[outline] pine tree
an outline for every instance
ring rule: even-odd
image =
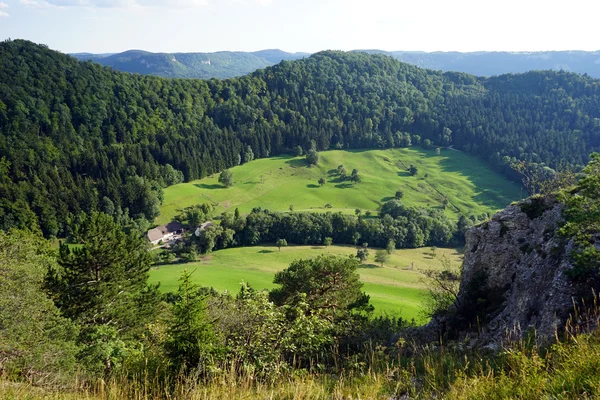
[[[177,300],[173,306],[172,313],[167,332],[168,338],[165,344],[166,351],[177,370],[195,368],[199,367],[204,356],[208,355],[215,338],[212,328],[205,315],[205,297],[200,291],[198,286],[191,282],[191,274],[184,269],[176,296]]]

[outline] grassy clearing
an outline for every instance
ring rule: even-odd
[[[161,266],[150,271],[150,283],[160,282],[162,291],[176,291],[179,277],[185,268],[193,272],[192,278],[200,285],[212,287],[219,291],[237,292],[242,281],[247,282],[253,287],[259,289],[269,289],[274,286],[272,282],[276,272],[286,268],[293,260],[303,258],[312,258],[322,254],[338,255],[347,257],[356,253],[356,248],[349,246],[292,246],[282,248],[280,253],[276,247],[257,246],[221,250],[206,256],[199,262]],[[436,257],[432,257],[430,248],[395,250],[387,264],[382,267],[373,263],[375,249],[371,250],[369,260],[362,265],[359,272],[364,285],[364,290],[370,295],[377,312],[400,316],[404,318],[421,320],[419,314],[426,289],[423,279],[422,270],[442,267],[439,258],[445,255],[456,265],[461,262],[462,257],[456,250],[437,248]]]
[[[307,168],[303,157],[282,156],[256,160],[244,165],[233,168],[234,187],[225,188],[218,182],[218,174],[201,180],[172,186],[165,189],[161,215],[156,222],[160,224],[168,222],[185,207],[206,202],[218,203],[217,213],[238,207],[244,213],[250,212],[255,206],[275,211],[288,211],[291,204],[298,211],[326,211],[325,204],[331,204],[331,211],[353,212],[357,208],[376,211],[382,203],[392,198],[398,189],[404,192],[403,202],[410,206],[441,206],[444,196],[448,198],[450,204],[446,211],[450,217],[457,218],[459,214],[477,215],[498,210],[521,197],[520,185],[511,182],[493,171],[477,158],[455,150],[443,149],[438,157],[433,150],[412,148],[362,151],[328,151],[320,153],[321,159],[318,166]],[[353,168],[358,169],[362,182],[355,185],[348,182],[340,182],[337,176],[332,173],[340,164],[344,165],[349,175]],[[418,167],[418,176],[410,176],[406,169],[412,164]],[[318,184],[319,178],[325,178],[327,182],[322,188]]]

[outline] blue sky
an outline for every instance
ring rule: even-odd
[[[284,50],[313,52],[326,49],[348,50],[374,48],[386,50],[459,51],[499,50],[516,51],[561,50],[600,50],[597,20],[600,14],[600,2],[593,0],[572,0],[559,2],[554,0],[410,0],[142,0],[0,0],[0,40],[22,38],[46,44],[51,48],[65,52],[117,52],[129,49],[170,52],[234,50],[250,51],[277,47]]]

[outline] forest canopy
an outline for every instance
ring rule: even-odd
[[[122,221],[152,221],[159,211],[163,187],[173,183],[198,179],[250,160],[302,149],[307,152],[314,142],[316,149],[384,148],[418,145],[450,146],[483,158],[499,171],[511,174],[510,163],[521,159],[541,167],[556,168],[568,165],[578,169],[588,161],[588,153],[600,150],[600,80],[568,72],[540,71],[481,79],[464,73],[444,73],[417,68],[382,55],[326,51],[298,61],[287,61],[243,77],[225,80],[168,79],[120,73],[91,62],[81,62],[41,45],[17,39],[0,43],[0,229],[14,228],[41,230],[46,237],[67,236],[69,223],[80,214],[102,211]]]

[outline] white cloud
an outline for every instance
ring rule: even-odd
[[[208,0],[19,0],[23,5],[34,8],[43,8],[56,7],[60,8],[73,7],[102,8],[119,8],[142,7],[186,8],[192,8],[206,5]],[[262,1],[269,1],[267,0],[259,0]]]
[[[0,9],[4,9],[9,8],[8,4],[5,3],[0,1]]]
[[[5,2],[0,1],[0,17],[9,17],[9,14],[6,12],[1,10],[9,8],[8,4],[4,3]]]
[[[9,17],[9,14],[3,11],[0,11],[0,17]]]

